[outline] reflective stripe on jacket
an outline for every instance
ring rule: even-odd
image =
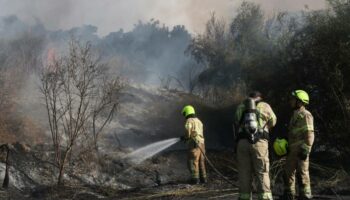
[[[298,146],[304,144],[305,142],[306,134],[313,134],[314,130],[314,120],[312,115],[303,105],[302,107],[294,111],[294,112],[290,121],[289,126],[289,135],[288,133],[289,145],[290,147],[294,146]]]

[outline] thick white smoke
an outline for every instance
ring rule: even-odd
[[[91,24],[99,27],[99,35],[105,35],[120,28],[127,30],[132,29],[133,25],[139,20],[147,21],[153,18],[159,20],[169,26],[180,24],[184,25],[193,33],[200,33],[204,29],[205,23],[214,11],[218,17],[227,18],[234,17],[236,8],[241,4],[243,0],[101,0],[24,0],[0,0],[0,16],[9,15],[16,15],[22,20],[33,23],[37,21],[41,22],[50,29],[68,29],[85,24]],[[304,9],[305,5],[308,5],[309,9],[319,9],[325,7],[325,0],[249,0],[261,4],[266,12],[275,12],[281,10],[288,10],[292,11]]]

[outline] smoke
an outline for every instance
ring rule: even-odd
[[[0,0],[0,16],[13,15],[17,15],[20,19],[31,23],[42,22],[47,28],[52,30],[63,29],[71,29],[72,27],[81,26],[85,24],[91,24],[98,27],[98,35],[107,35],[108,33],[122,28],[127,31],[131,30],[134,24],[139,20],[147,21],[153,18],[157,19],[169,26],[173,26],[179,24],[185,25],[190,32],[195,33],[199,33],[203,31],[205,23],[214,11],[218,16],[227,19],[234,17],[236,8],[241,4],[243,0],[151,0],[94,0],[90,1],[84,0],[33,0],[29,1],[17,0]],[[294,11],[304,9],[306,4],[311,9],[322,9],[326,4],[324,0],[250,0],[260,4],[266,12],[289,11]]]
[[[206,24],[212,13],[228,22],[232,20],[243,0],[125,0],[32,0],[28,1],[18,0],[0,0],[0,67],[6,69],[14,69],[21,77],[20,85],[16,88],[16,101],[18,105],[17,112],[21,115],[33,119],[36,123],[46,122],[46,115],[38,87],[40,80],[33,72],[39,70],[43,60],[51,60],[68,50],[66,45],[72,35],[83,42],[90,41],[95,49],[101,54],[101,61],[109,64],[114,71],[138,83],[159,87],[169,88],[169,81],[173,80],[174,87],[181,87],[186,90],[192,74],[192,67],[201,69],[192,58],[184,54],[194,34],[203,32]],[[293,11],[305,9],[305,5],[309,5],[309,9],[322,9],[326,2],[319,0],[249,0],[261,4],[267,14],[283,10]],[[139,114],[135,114],[141,121],[145,121]],[[147,105],[141,101],[137,106],[141,104]],[[135,106],[129,106],[134,110]],[[139,122],[137,127],[141,127]],[[45,124],[40,125],[45,128]],[[119,31],[122,27],[123,31]]]

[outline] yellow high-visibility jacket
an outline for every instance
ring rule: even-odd
[[[292,148],[296,147],[298,148],[301,146],[299,145],[308,144],[309,147],[313,144],[314,132],[314,120],[312,115],[303,105],[302,107],[294,111],[294,112],[290,121],[289,126],[288,139],[289,143],[289,147]]]
[[[197,144],[204,143],[203,126],[202,122],[197,118],[196,117],[194,118],[189,118],[186,120],[185,127],[186,128],[185,137],[187,140],[191,139],[195,141]]]

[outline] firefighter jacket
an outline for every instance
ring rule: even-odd
[[[192,140],[196,142],[198,144],[203,144],[204,142],[203,129],[203,125],[201,121],[197,118],[196,117],[192,118],[189,118],[186,120],[185,127],[186,128],[185,137],[188,140]]]

